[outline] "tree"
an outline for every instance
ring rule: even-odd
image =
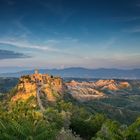
[[[140,140],[140,118],[139,118],[132,124],[131,124],[125,132],[125,139],[128,140]]]
[[[97,132],[96,136],[91,139],[93,140],[123,140],[123,134],[120,128],[120,124],[118,122],[110,120],[107,120],[102,126],[100,131]]]
[[[82,118],[79,113],[79,117],[73,118],[72,117],[71,125],[70,125],[72,130],[78,134],[82,137],[89,140],[93,137],[94,137],[96,133],[100,130],[102,125],[106,119],[104,115],[99,114],[95,115],[89,115],[89,117],[87,119],[83,118],[83,112],[82,114]]]

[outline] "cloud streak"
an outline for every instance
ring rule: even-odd
[[[139,27],[130,28],[132,29],[127,29],[123,30],[123,32],[132,33],[140,33],[140,27],[138,26]]]
[[[0,45],[5,45],[9,46],[13,47],[11,46],[21,49],[32,49],[33,51],[37,50],[35,51],[47,52],[54,53],[60,55],[73,57],[78,58],[84,58],[81,55],[69,52],[70,51],[62,50],[64,49],[57,47],[59,48],[56,48],[57,44],[58,46],[65,42],[65,43],[74,42],[78,40],[72,39],[64,39],[63,41],[61,40],[48,40],[46,44],[47,45],[37,45],[24,40],[25,41],[18,41],[17,39],[9,40],[11,39],[7,40],[9,39],[6,40],[2,39],[4,40],[0,40]],[[51,46],[55,46],[56,47],[51,47]]]
[[[129,22],[133,21],[140,20],[140,16],[134,16],[132,17],[115,17],[111,18],[113,21],[118,22]]]
[[[17,47],[18,48],[24,48],[31,49],[35,49],[43,51],[51,51],[55,52],[59,51],[59,50],[51,48],[47,46],[39,45],[32,45],[31,43],[27,42],[20,42],[14,41],[0,40],[0,44],[8,45]]]
[[[25,54],[12,51],[6,50],[0,50],[0,60],[5,59],[11,59],[22,58],[26,58],[30,56],[25,55]]]

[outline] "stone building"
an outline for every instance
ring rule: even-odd
[[[64,92],[66,88],[64,83],[63,82],[62,78],[53,76],[52,75],[44,74],[39,73],[38,70],[35,70],[34,74],[28,75],[23,75],[19,80],[19,82],[17,86],[18,87],[18,91],[17,95],[13,97],[13,100],[23,99],[27,99],[31,96],[36,96],[36,91],[38,87],[38,86],[42,86],[43,88],[42,87],[42,92],[45,94],[48,101],[55,101],[58,97],[62,97],[63,96],[63,92]]]

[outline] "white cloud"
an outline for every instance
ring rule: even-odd
[[[43,51],[48,51],[59,52],[59,50],[53,48],[48,46],[42,45],[34,45],[26,41],[22,41],[10,40],[0,40],[0,44],[2,44],[14,46],[18,48],[25,48],[29,49],[27,48],[31,49],[35,49]]]
[[[63,44],[69,44],[70,42],[74,42],[78,40],[72,38],[60,40],[51,39],[44,42],[41,43],[43,44],[38,44],[32,43],[24,39],[21,39],[21,40],[17,38],[9,38],[5,39],[0,39],[0,44],[9,46],[10,47],[15,47],[20,49],[24,49],[29,50],[27,49],[32,49],[32,51],[38,51],[38,55],[38,56],[44,52],[49,52],[57,54],[55,55],[59,57],[61,56],[65,56],[66,58],[66,56],[72,58],[70,57],[77,59],[83,59],[83,56],[76,52],[72,52],[63,47],[60,46]],[[40,51],[42,52],[39,53],[39,51]],[[36,55],[35,57],[37,57]]]
[[[138,27],[135,27],[128,29],[123,30],[123,32],[132,33],[140,33],[140,26],[136,26]]]

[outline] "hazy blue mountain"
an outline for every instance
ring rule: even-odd
[[[80,68],[76,67],[78,68],[73,68],[57,69],[40,69],[39,72],[42,73],[46,73],[54,75],[57,75],[63,77],[70,77],[87,78],[105,78],[105,79],[111,78],[130,79],[140,79],[140,69],[123,70],[119,69],[107,69],[103,68],[97,69],[92,69]],[[18,77],[22,75],[29,74],[35,73],[34,72],[34,70],[24,70],[26,71],[22,71],[14,73],[6,73],[0,74],[1,77]]]

